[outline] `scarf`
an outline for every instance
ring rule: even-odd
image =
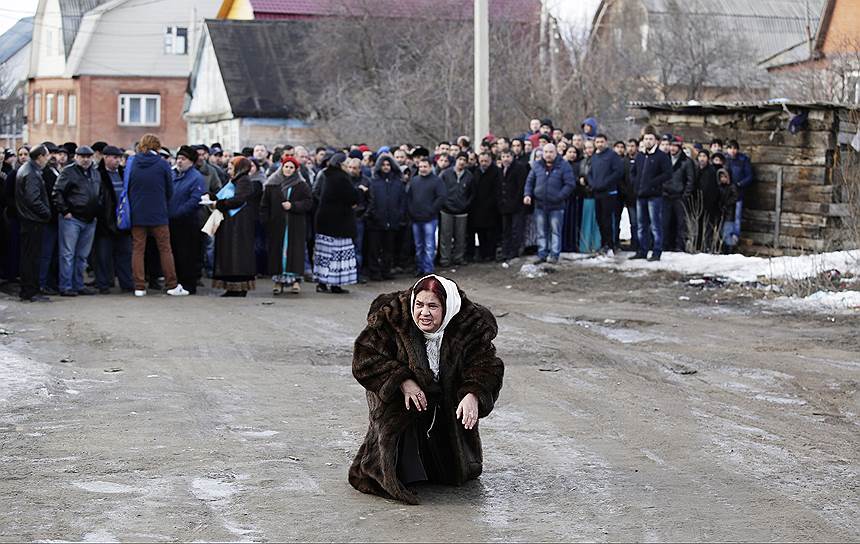
[[[418,325],[413,311],[416,293],[415,289],[419,283],[428,277],[434,277],[440,282],[445,290],[446,295],[446,299],[445,303],[446,311],[441,325],[437,331],[432,333],[421,331],[424,336],[427,355],[430,368],[434,376],[434,380],[438,381],[440,368],[439,355],[445,329],[453,318],[460,311],[461,305],[461,298],[457,286],[452,280],[433,274],[420,278],[413,287],[410,299],[410,312],[417,327]]]
[[[236,188],[232,180],[219,190],[216,196],[218,200],[230,199],[235,197]],[[247,203],[243,203],[240,207],[228,210],[229,218],[234,216],[245,207]]]
[[[297,169],[289,178],[285,176],[282,169],[279,169],[269,176],[264,185],[279,185],[286,196],[287,190],[295,186],[304,181],[304,180]]]

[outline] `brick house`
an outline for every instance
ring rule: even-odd
[[[28,85],[27,122],[30,142],[44,141],[90,143],[101,139],[128,148],[145,133],[152,132],[160,136],[165,145],[173,147],[186,143],[187,129],[181,114],[191,61],[197,21],[214,14],[219,4],[218,0],[174,0],[153,5],[129,0],[40,0],[36,12]]]

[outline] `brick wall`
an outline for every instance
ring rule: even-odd
[[[856,0],[837,0],[835,5],[822,49],[825,54],[840,53],[848,51],[856,51],[860,44],[860,3]]]
[[[144,134],[151,132],[159,136],[163,144],[173,149],[187,142],[187,126],[181,115],[188,78],[159,78],[82,76],[76,79],[35,79],[30,81],[29,90],[30,102],[28,115],[30,142],[50,140],[60,144],[66,141],[89,144],[101,140],[123,147],[128,148]],[[160,96],[159,124],[155,126],[121,126],[119,120],[119,98],[120,94],[154,94]],[[75,127],[68,126],[68,99],[66,99],[66,122],[49,124],[45,118],[45,102],[47,93],[61,93],[77,95],[77,122]],[[42,118],[40,123],[34,123],[34,96],[40,92],[42,103]]]

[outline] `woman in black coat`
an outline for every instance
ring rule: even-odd
[[[307,222],[306,217],[313,207],[313,200],[310,186],[300,174],[298,161],[293,156],[283,156],[282,167],[268,178],[264,188],[260,212],[262,221],[266,229],[268,244],[268,269],[273,275],[273,295],[282,294],[287,285],[291,285],[291,292],[297,295],[300,291],[300,284],[304,270]]]
[[[353,239],[356,234],[356,223],[353,208],[358,202],[360,189],[355,188],[342,166],[347,157],[342,153],[337,153],[330,159],[329,164],[323,172],[325,178],[318,180],[320,198],[315,218],[315,229],[314,274],[317,281],[317,292],[348,293],[341,286],[357,283],[357,264]]]
[[[228,168],[231,179],[216,195],[209,195],[215,201],[214,208],[222,212],[224,218],[215,234],[215,262],[213,278],[213,288],[226,290],[222,296],[245,297],[248,291],[255,288],[256,267],[254,246],[255,236],[255,224],[257,219],[261,192],[258,185],[250,179],[251,162],[246,157],[237,157],[232,160]]]

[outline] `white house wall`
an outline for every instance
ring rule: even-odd
[[[224,149],[236,152],[241,151],[240,142],[240,119],[231,119],[207,123],[203,122],[188,121],[188,138],[190,143],[195,144],[204,143],[208,145],[215,142],[220,142]]]
[[[63,40],[62,23],[60,9],[58,0],[41,0],[34,22],[34,27],[31,56],[32,62],[29,74],[33,77],[60,77],[65,73],[66,61]]]
[[[190,122],[212,122],[233,118],[232,111],[226,89],[211,40],[205,33],[202,48],[200,62],[192,79],[194,86],[192,90],[193,95],[184,117]]]
[[[87,38],[86,49],[80,52],[80,62],[73,70],[75,75],[111,75],[115,76],[132,75],[160,77],[187,77],[191,68],[195,23],[198,19],[215,17],[221,0],[173,0],[151,4],[133,0],[104,11],[98,18],[95,30],[86,36],[78,36],[76,41]],[[168,25],[188,28],[187,55],[165,54],[164,38]]]

